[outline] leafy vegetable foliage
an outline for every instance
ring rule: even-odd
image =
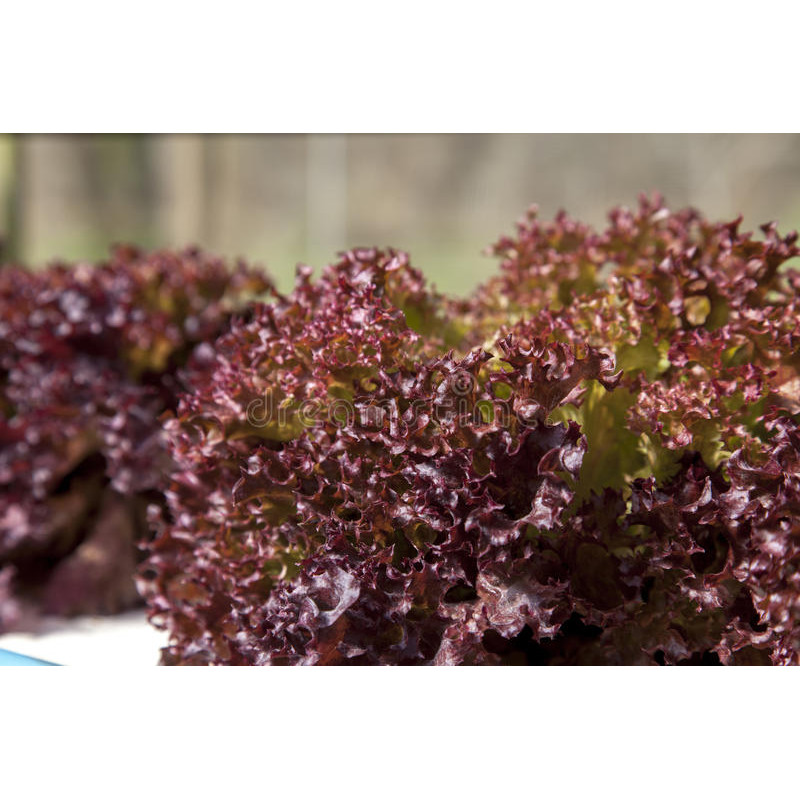
[[[265,292],[270,285],[260,274],[240,264],[233,270],[196,250],[144,254],[130,247],[119,247],[106,264],[54,265],[38,272],[6,267],[0,270],[0,630],[28,626],[36,610],[65,615],[122,610],[139,601],[134,581],[137,559],[136,543],[147,535],[146,504],[159,500],[158,488],[170,466],[159,415],[175,407],[179,385],[177,374],[199,343],[214,339],[224,330],[233,311],[253,294]]]
[[[402,252],[361,249],[345,254],[315,281],[301,268],[295,290],[237,322],[194,364],[175,416],[166,422],[174,468],[165,509],[151,508],[156,531],[140,581],[153,621],[171,633],[164,664],[195,664],[797,663],[800,658],[800,379],[798,365],[800,275],[785,264],[798,253],[795,234],[783,238],[768,224],[761,239],[739,232],[740,221],[713,225],[692,209],[672,214],[658,197],[610,213],[608,229],[598,233],[560,213],[552,223],[540,223],[534,210],[492,250],[502,260],[498,274],[465,301],[449,300],[430,290]]]

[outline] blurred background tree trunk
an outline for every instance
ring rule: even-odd
[[[24,202],[26,151],[25,138],[18,135],[1,135],[0,140],[0,263],[19,261],[23,256]]]

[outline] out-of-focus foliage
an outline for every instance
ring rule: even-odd
[[[261,274],[239,263],[234,270],[198,251],[144,253],[122,246],[103,264],[54,265],[36,272],[4,266],[0,271],[0,629],[29,626],[38,611],[63,615],[121,610],[139,601],[134,582],[138,541],[148,535],[145,510],[149,502],[161,502],[158,488],[171,467],[159,416],[176,406],[178,375],[199,343],[215,339],[226,328],[232,313],[255,295],[269,290],[271,285]]]
[[[346,254],[315,282],[301,269],[295,290],[233,325],[192,367],[191,386],[166,424],[175,465],[164,508],[150,509],[156,533],[140,580],[154,623],[170,631],[167,664],[797,663],[800,657],[800,479],[799,275],[785,264],[798,253],[795,234],[781,238],[770,224],[759,238],[739,232],[739,222],[712,225],[694,210],[671,213],[660,199],[642,199],[638,210],[614,210],[605,231],[596,232],[562,214],[546,224],[533,212],[492,250],[502,260],[498,274],[466,301],[452,301],[431,291],[403,253],[359,250]]]

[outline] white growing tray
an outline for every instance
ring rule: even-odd
[[[100,667],[155,666],[159,658],[159,649],[167,644],[167,634],[157,630],[148,623],[143,609],[114,616],[88,616],[71,619],[44,618],[35,633],[9,633],[0,635],[0,648],[61,665]]]

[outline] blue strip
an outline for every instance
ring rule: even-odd
[[[0,649],[0,666],[58,666],[54,663],[16,653],[8,650]]]

